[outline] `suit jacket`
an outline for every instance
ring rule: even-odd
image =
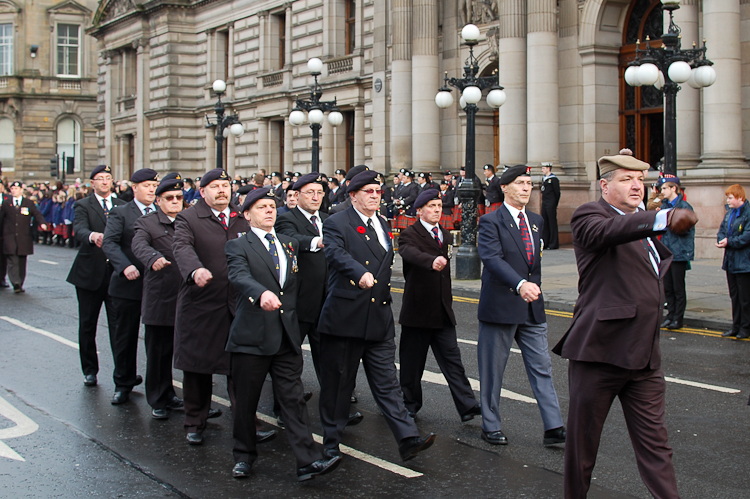
[[[415,182],[412,182],[407,185],[402,184],[399,197],[403,202],[402,206],[405,210],[405,214],[411,216],[416,216],[416,209],[412,206],[421,191],[419,187]]]
[[[107,218],[94,193],[77,201],[74,206],[74,221],[73,225],[75,238],[81,243],[80,248],[67,277],[67,281],[77,287],[92,291],[99,290],[105,280],[109,281],[112,270],[108,265],[107,258],[102,248],[89,241],[89,237],[92,232],[105,233]],[[111,195],[112,208],[127,203]]]
[[[227,231],[204,200],[200,199],[194,206],[179,213],[176,218],[173,248],[175,260],[180,270],[181,280],[177,303],[175,323],[174,368],[206,374],[230,374],[230,355],[224,350],[235,311],[236,292],[229,282],[226,256],[224,250],[227,241],[240,237],[250,229],[236,205],[231,205]],[[199,268],[206,268],[213,274],[212,280],[201,289],[195,283],[191,274]]]
[[[390,281],[394,255],[392,238],[388,225],[382,217],[375,215],[386,234],[390,236],[389,248],[382,258],[372,243],[379,244],[376,240],[366,234],[364,224],[353,207],[329,217],[323,225],[324,251],[329,267],[328,293],[322,309],[318,327],[319,332],[340,336],[364,339],[370,341],[385,341],[393,338],[395,334],[394,322],[391,307]],[[360,279],[366,272],[371,272],[375,280],[375,285],[369,289],[361,289],[358,284]]]
[[[123,205],[116,206],[111,210],[107,221],[102,248],[114,269],[110,280],[109,291],[110,296],[126,299],[140,301],[142,297],[144,265],[134,254],[132,250],[132,240],[135,232],[134,225],[136,220],[142,216],[142,212],[133,200]],[[129,265],[134,265],[141,275],[135,280],[128,280],[123,273]]]
[[[10,255],[26,256],[34,253],[33,241],[31,232],[32,226],[32,217],[35,224],[46,224],[44,217],[37,208],[33,201],[24,197],[21,198],[21,203],[19,207],[13,206],[13,199],[10,195],[2,204],[3,219],[3,254]]]
[[[455,207],[455,193],[452,187],[449,187],[445,192],[441,191],[442,211],[444,215],[451,215],[454,207]]]
[[[548,178],[543,179],[541,188],[542,200],[542,205],[545,207],[557,208],[561,194],[559,180],[553,173]]]
[[[179,268],[173,254],[174,224],[157,206],[156,211],[137,219],[134,225],[135,232],[132,242],[132,251],[145,267],[145,271],[143,279],[142,323],[147,325],[164,326],[175,326],[175,314],[178,291],[181,280]],[[172,264],[157,271],[152,270],[152,266],[158,259],[164,257]]]
[[[432,233],[428,232],[421,222],[418,221],[401,232],[399,239],[399,254],[403,260],[403,271],[406,282],[399,320],[400,324],[405,326],[438,329],[445,327],[444,314],[448,316],[453,326],[457,323],[452,308],[452,299],[449,248],[453,241],[450,232],[440,227],[443,239],[442,245],[438,244]],[[448,260],[448,264],[442,271],[435,271],[432,267],[433,261],[440,256],[444,256]]]
[[[294,209],[278,217],[275,226],[276,232],[296,239],[299,243],[298,261],[299,271],[298,278],[299,282],[296,309],[298,319],[302,322],[317,324],[322,306],[327,292],[328,267],[324,251],[321,249],[315,252],[310,251],[310,246],[314,237],[321,235],[301,211],[298,206]],[[319,212],[321,225],[329,216]]]
[[[499,178],[497,176],[493,176],[492,180],[487,184],[485,193],[485,197],[489,202],[490,204],[501,203],[504,201],[504,194],[502,191]]]
[[[0,253],[4,252],[3,251],[3,238],[4,216],[4,211],[2,208],[7,202],[12,202],[10,196],[4,193],[0,194],[1,199],[0,206]]]
[[[285,334],[297,354],[301,354],[301,338],[296,311],[298,277],[292,261],[299,250],[299,244],[295,239],[277,233],[278,241],[282,244],[287,261],[285,281],[283,289],[280,285],[274,263],[266,247],[254,232],[248,231],[243,237],[227,242],[225,248],[227,259],[229,280],[237,291],[236,314],[232,323],[226,347],[227,352],[241,353],[257,355],[273,355],[278,352]],[[279,309],[269,312],[262,309],[259,304],[261,295],[268,290],[274,293],[283,304]]]
[[[517,284],[523,279],[536,284],[541,288],[541,263],[540,238],[543,227],[543,220],[541,216],[526,210],[529,232],[532,238],[534,247],[534,256],[532,265],[527,262],[525,247],[517,223],[504,203],[499,209],[480,218],[477,239],[477,248],[484,267],[481,278],[482,284],[478,309],[478,318],[482,321],[503,324],[520,324],[530,321],[538,324],[546,322],[543,296],[530,303],[526,303],[516,291]]]
[[[670,251],[657,240],[653,227],[656,215],[655,211],[640,211],[634,214],[620,215],[604,199],[580,206],[574,213],[571,222],[574,247],[579,274],[578,295],[570,328],[552,351],[570,360],[607,363],[626,369],[660,368],[659,332],[664,300],[663,278],[672,260]],[[646,237],[650,237],[661,258],[658,276],[655,271],[644,243]]]

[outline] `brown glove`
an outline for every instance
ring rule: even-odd
[[[667,216],[667,225],[670,231],[676,234],[681,234],[687,231],[695,225],[699,221],[696,215],[692,210],[686,209],[672,209]]]

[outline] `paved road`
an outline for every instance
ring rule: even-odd
[[[431,450],[402,467],[394,440],[370,395],[362,371],[358,380],[359,410],[365,414],[364,423],[348,431],[344,443],[351,448],[341,467],[333,474],[301,485],[294,481],[294,461],[284,437],[262,446],[252,479],[241,481],[231,479],[231,423],[224,379],[215,377],[216,407],[224,408],[225,415],[211,422],[204,447],[190,447],[184,443],[181,413],[176,413],[167,421],[152,420],[141,386],[136,389],[130,403],[117,407],[110,405],[112,361],[104,321],[100,321],[100,385],[94,389],[83,387],[76,348],[76,303],[72,286],[63,282],[75,252],[66,249],[41,247],[30,260],[26,294],[0,293],[0,491],[0,497],[243,497],[249,494],[259,497],[448,497],[561,498],[563,448],[543,448],[541,421],[518,353],[509,360],[505,386],[508,392],[503,404],[504,429],[511,445],[497,449],[479,439],[479,420],[461,424],[433,357],[428,358],[425,405],[417,417],[421,431],[437,431],[439,440]],[[695,332],[662,334],[665,373],[669,378],[667,397],[668,423],[682,498],[750,498],[747,470],[749,441],[747,396],[749,344]],[[591,498],[650,497],[640,480],[618,402],[614,405],[604,432]],[[463,358],[470,378],[477,379],[475,300],[458,298],[456,305]],[[564,416],[567,412],[566,362],[553,355],[553,370]],[[555,343],[569,325],[570,313],[550,312],[550,343]],[[316,394],[309,405],[316,432],[320,435],[314,373],[309,362],[304,373],[305,382]],[[261,413],[271,414],[270,389],[261,402]],[[394,311],[400,308],[400,294],[394,292]],[[141,347],[139,361],[143,373],[146,361]]]

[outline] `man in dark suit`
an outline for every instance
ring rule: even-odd
[[[456,321],[452,306],[452,296],[450,270],[450,249],[453,241],[450,233],[439,225],[442,212],[441,194],[438,190],[428,189],[419,195],[415,204],[420,221],[403,230],[399,237],[399,254],[403,260],[403,273],[406,281],[399,321],[402,327],[399,349],[401,384],[405,406],[413,418],[422,406],[421,380],[424,370],[428,351],[430,346],[450,389],[454,403],[463,422],[469,421],[481,412],[463,366],[456,336]]]
[[[332,206],[334,206],[345,201],[348,197],[346,194],[346,187],[345,183],[346,177],[348,172],[342,169],[337,169],[335,172],[335,177],[338,182],[338,188],[336,192],[335,196],[332,197],[331,202]]]
[[[557,216],[557,208],[560,198],[560,188],[559,179],[552,173],[550,164],[542,166],[543,179],[541,187],[542,201],[542,214],[544,221],[544,231],[542,237],[544,244],[544,249],[549,249],[553,250],[559,248]]]
[[[347,194],[346,195],[346,190],[350,181],[358,174],[369,169],[366,165],[358,165],[351,168],[347,173],[344,182],[341,187],[339,191],[343,190],[345,198],[335,206],[332,207],[329,213],[331,215],[344,211],[351,207],[351,200]]]
[[[642,479],[653,496],[659,498],[678,498],[672,456],[665,425],[665,382],[660,359],[659,333],[664,301],[663,278],[672,260],[672,253],[655,237],[667,228],[678,235],[694,226],[697,220],[692,210],[678,209],[655,211],[638,210],[644,195],[644,173],[650,165],[626,154],[599,158],[601,200],[581,205],[570,219],[579,277],[579,294],[570,328],[552,351],[569,360],[569,383],[570,399],[568,420],[569,438],[565,451],[564,482],[565,498],[583,498],[587,495],[599,445],[602,428],[615,396],[620,400]]]
[[[113,300],[109,294],[110,278],[113,270],[102,248],[105,229],[110,210],[126,203],[112,195],[112,178],[110,165],[98,165],[90,174],[94,193],[77,201],[74,206],[74,236],[80,243],[80,248],[67,277],[67,281],[75,286],[79,313],[79,351],[85,386],[96,386],[99,368],[96,341],[98,319],[102,305],[105,305],[111,345],[114,352],[116,325]]]
[[[483,168],[483,172],[487,182],[485,189],[486,210],[485,213],[490,213],[500,208],[504,200],[504,195],[500,183],[500,179],[495,175],[496,171],[494,166],[490,164],[486,164]]]
[[[256,437],[251,428],[266,375],[270,373],[275,393],[279,401],[289,442],[297,462],[297,477],[300,482],[333,471],[339,464],[341,456],[324,457],[313,440],[301,377],[303,366],[300,332],[296,315],[298,272],[297,256],[300,248],[297,240],[275,232],[276,210],[273,192],[267,188],[260,188],[248,195],[243,206],[243,215],[250,225],[250,230],[243,237],[228,241],[225,247],[230,282],[237,291],[236,315],[232,323],[226,348],[231,355],[231,368],[234,381],[235,401],[233,405],[234,466],[232,472],[235,479],[249,476],[252,465],[257,458]]]
[[[110,403],[117,405],[127,402],[133,387],[142,383],[142,377],[136,374],[137,348],[140,325],[144,265],[132,252],[132,241],[135,231],[134,225],[137,219],[155,211],[154,201],[156,189],[158,185],[158,173],[151,169],[145,168],[135,172],[130,179],[133,184],[133,200],[124,205],[116,206],[110,211],[104,234],[102,248],[113,267],[113,272],[110,280],[109,291],[114,307],[115,336],[112,345],[115,367],[113,377],[115,384],[115,392]]]
[[[4,216],[2,210],[3,205],[9,202],[10,197],[5,192],[5,186],[0,179],[0,288],[8,288],[9,286],[6,280],[7,268],[7,258],[2,249],[3,247],[3,230]]]
[[[557,396],[551,374],[551,361],[547,344],[547,325],[541,288],[541,258],[540,231],[544,221],[540,216],[525,209],[530,197],[532,186],[529,167],[518,165],[505,170],[500,180],[505,201],[499,209],[481,218],[478,231],[477,248],[484,267],[478,312],[479,330],[477,352],[480,377],[482,414],[482,438],[493,445],[505,445],[509,442],[501,429],[500,400],[504,372],[514,338],[522,353],[528,378],[542,417],[544,428],[543,445],[551,445],[565,442],[565,433]]]
[[[276,198],[277,208],[283,206],[285,198],[285,193],[283,185],[281,173],[277,172],[272,172],[270,176],[271,178],[271,183],[274,194]]]
[[[405,210],[405,215],[410,216],[416,216],[416,209],[412,206],[420,191],[419,187],[412,181],[413,173],[405,169],[399,192],[399,198],[394,200],[394,203],[401,209]]]
[[[409,460],[432,445],[436,437],[433,432],[422,438],[413,419],[408,416],[398,382],[395,367],[395,330],[391,306],[390,283],[393,255],[392,236],[385,220],[377,214],[380,204],[381,179],[379,173],[369,170],[358,174],[352,179],[347,188],[353,207],[329,217],[323,227],[324,251],[328,262],[330,274],[328,294],[324,303],[318,327],[321,337],[321,373],[320,417],[324,432],[324,448],[328,456],[338,455],[343,430],[348,421],[350,398],[361,359],[374,397],[398,443],[402,459]]]
[[[0,208],[3,214],[3,252],[7,259],[7,266],[8,278],[16,294],[25,292],[23,286],[26,276],[27,256],[33,254],[32,222],[41,226],[42,230],[46,230],[47,225],[43,216],[36,206],[33,201],[23,196],[23,187],[20,181],[15,181],[10,184],[10,197]]]
[[[145,273],[143,280],[142,321],[145,327],[145,341],[147,365],[145,384],[147,401],[152,408],[152,418],[162,420],[168,418],[168,409],[179,409],[183,407],[183,401],[176,396],[173,385],[172,366],[175,314],[177,295],[181,278],[173,255],[174,219],[183,210],[183,191],[184,183],[178,173],[175,178],[165,179],[161,181],[156,191],[156,211],[137,219],[134,225],[135,232],[132,243],[133,254],[144,264]]]

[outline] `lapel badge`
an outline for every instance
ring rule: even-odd
[[[532,229],[534,232],[538,232],[538,229],[536,225],[534,224],[532,224]]]
[[[367,241],[369,241],[370,240],[369,235],[365,235]]]

